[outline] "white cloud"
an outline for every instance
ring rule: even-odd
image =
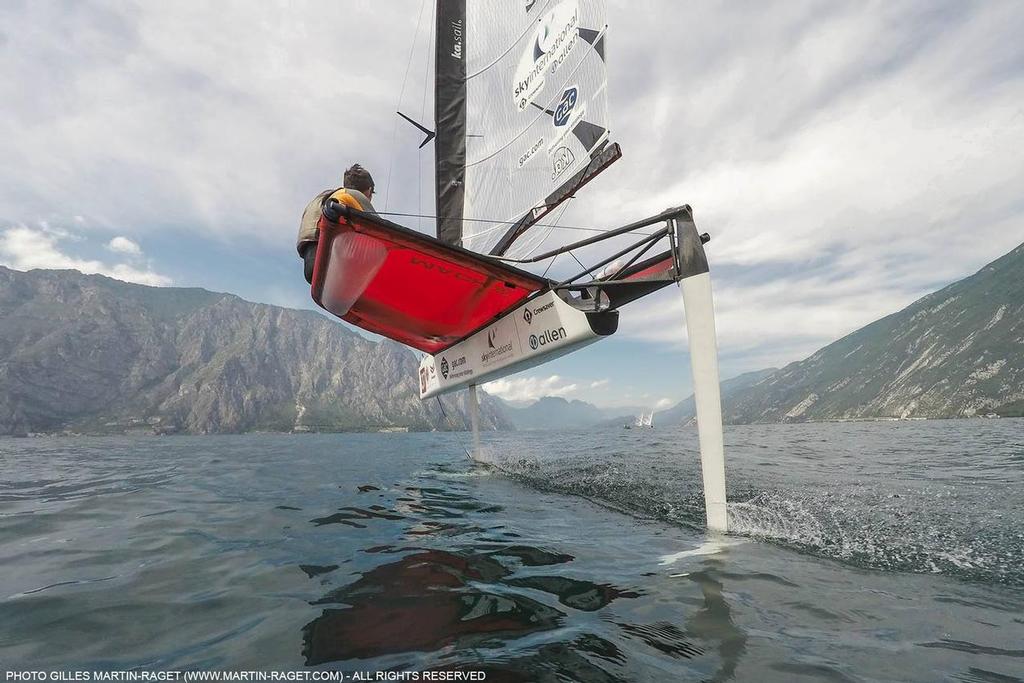
[[[142,256],[142,251],[139,245],[130,239],[122,236],[117,236],[110,240],[107,245],[108,249],[114,252],[131,256]]]
[[[676,402],[669,398],[665,397],[658,400],[655,404],[654,409],[657,410],[662,410],[666,408],[671,407]]]
[[[47,229],[35,229],[22,225],[7,228],[0,235],[0,264],[18,270],[47,269],[73,269],[88,274],[100,274],[126,281],[155,286],[163,286],[172,283],[169,278],[147,269],[142,269],[123,263],[107,264],[97,260],[83,259],[68,255],[58,248],[58,242],[66,237]]]
[[[699,229],[708,231],[723,356],[746,359],[745,369],[794,360],[1007,252],[1024,238],[1019,218],[1024,178],[1024,68],[1019,60],[1024,8],[1020,3],[648,3],[641,12],[625,1],[609,3],[609,95],[614,139],[622,144],[625,156],[569,203],[562,223],[592,227],[620,225],[683,202],[693,205]],[[393,210],[431,213],[432,147],[417,151],[419,133],[393,116],[411,50],[414,64],[400,109],[430,125],[431,102],[421,83],[429,68],[424,33],[412,40],[419,12],[396,3],[355,3],[345,9],[348,22],[382,30],[357,31],[338,42],[329,3],[304,2],[259,6],[232,1],[64,7],[26,2],[5,13],[0,74],[0,215],[29,224],[30,217],[49,216],[54,224],[101,227],[135,244],[144,230],[167,229],[252,245],[289,244],[302,207],[313,193],[337,181],[341,168],[356,160],[374,170],[381,199]],[[674,288],[626,307],[619,335],[650,344],[685,344],[678,292]],[[73,237],[42,226],[50,247],[3,259],[159,279],[148,270],[73,258],[55,245]],[[501,390],[533,396],[550,377],[515,379]],[[54,216],[54,187],[79,216]],[[579,269],[567,256],[552,267],[551,275]],[[582,250],[583,259],[617,249],[606,245]],[[385,195],[390,163],[396,169],[389,198]],[[701,26],[679,41],[679,26]],[[373,69],[351,68],[353,54]],[[3,233],[5,249],[18,237]]]
[[[675,22],[659,21],[641,44],[621,37],[649,16],[619,13],[616,48],[629,53],[610,62],[616,135],[627,152],[573,208],[572,224],[615,225],[685,202],[693,205],[698,227],[714,235],[708,250],[715,286],[720,345],[725,353],[777,364],[795,360],[949,282],[965,276],[1024,241],[1018,209],[1024,196],[1024,157],[1014,151],[1024,146],[1024,76],[1016,37],[1024,27],[1021,5],[809,5],[792,3],[783,7],[680,5],[690,22],[706,28],[682,45],[657,33],[674,31]],[[619,333],[649,342],[679,344],[685,340],[681,302],[675,288],[624,309]],[[622,78],[641,57],[651,67],[644,77]]]
[[[511,401],[525,401],[536,400],[547,396],[564,397],[574,394],[579,388],[576,382],[568,382],[558,375],[552,375],[547,377],[537,377],[533,376],[504,378],[483,384],[484,390],[503,399]]]
[[[340,184],[342,170],[356,160],[371,168],[384,186],[397,95],[408,60],[416,13],[399,4],[349,6],[346,16],[375,30],[355,31],[339,42],[335,22],[321,20],[336,9],[331,3],[302,1],[254,8],[246,2],[191,2],[77,7],[74,12],[33,2],[4,12],[0,67],[0,127],[0,216],[22,221],[70,205],[92,221],[117,229],[146,230],[170,225],[214,239],[230,239],[241,234],[264,245],[289,241],[306,201],[324,187]],[[405,110],[421,119],[420,88],[408,88]],[[415,167],[399,195],[416,198]],[[411,126],[398,129],[398,144],[420,135]],[[413,145],[410,159],[396,160],[397,171],[416,165],[417,151]],[[421,82],[427,61],[418,59],[410,82]],[[428,49],[421,35],[418,58]],[[60,188],[61,203],[54,202],[53,188]],[[71,214],[54,218],[71,223]]]

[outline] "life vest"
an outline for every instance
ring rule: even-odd
[[[324,202],[330,199],[334,199],[352,208],[362,211],[376,213],[369,199],[360,191],[343,188],[325,190],[312,199],[304,210],[300,224],[296,247],[300,255],[304,252],[304,246],[317,241],[317,224],[321,215]]]

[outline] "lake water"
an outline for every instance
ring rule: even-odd
[[[0,440],[0,669],[336,669],[348,672],[441,669],[486,672],[488,681],[1024,681],[1024,420],[992,420],[731,427],[726,432],[730,519],[736,533],[717,538],[705,534],[695,431],[687,428],[484,434],[487,468],[466,459],[467,434],[263,435],[194,437],[54,438]]]

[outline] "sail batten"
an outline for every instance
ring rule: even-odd
[[[606,96],[605,41],[607,26],[604,0],[557,0],[517,3],[506,0],[438,0],[438,28],[436,112],[438,238],[481,253],[517,256],[517,240],[529,227],[618,157],[618,153],[594,163],[608,146],[609,126]],[[458,41],[453,39],[453,26],[459,26]]]

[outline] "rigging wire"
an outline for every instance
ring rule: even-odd
[[[542,237],[534,238],[525,245],[524,249],[524,253],[519,254],[518,259],[524,259],[530,257],[546,242],[558,225],[561,219],[569,205],[568,201],[562,203],[558,210],[557,216],[553,219],[551,224],[547,225],[547,230]]]
[[[421,1],[421,7],[418,17],[416,29],[412,43],[410,47],[408,61],[396,107],[396,111],[401,109],[403,99],[415,51],[416,44],[419,38],[423,15],[427,0]],[[394,122],[390,147],[389,151],[388,172],[385,187],[385,198],[384,207],[386,212],[390,201],[390,188],[395,155],[398,120],[397,117]]]
[[[571,256],[572,256],[574,260],[578,263],[580,267],[586,269],[586,268],[572,252],[573,251],[568,251],[567,253]]]
[[[556,255],[552,257],[551,261],[545,269],[540,278],[546,278],[548,272],[554,264],[560,254],[556,254]]]
[[[430,80],[430,68],[431,58],[434,36],[434,32],[430,31],[428,36],[427,45],[427,53],[424,61],[425,65],[421,103],[420,121],[424,121],[427,91]],[[421,146],[418,151],[417,168],[417,210],[422,212],[422,157],[423,147]],[[417,227],[422,232],[422,217],[418,219]]]
[[[606,232],[606,229],[577,226],[566,226],[549,223],[535,223],[530,227],[547,227],[555,229],[584,231],[598,233]],[[445,217],[432,214],[425,214],[394,212],[378,212],[378,215],[383,216],[411,217],[436,219]],[[504,225],[513,225],[518,223],[518,221],[508,221],[488,219],[472,218],[462,218],[463,222],[477,222],[490,223]],[[633,234],[648,236],[655,234],[635,230]]]

